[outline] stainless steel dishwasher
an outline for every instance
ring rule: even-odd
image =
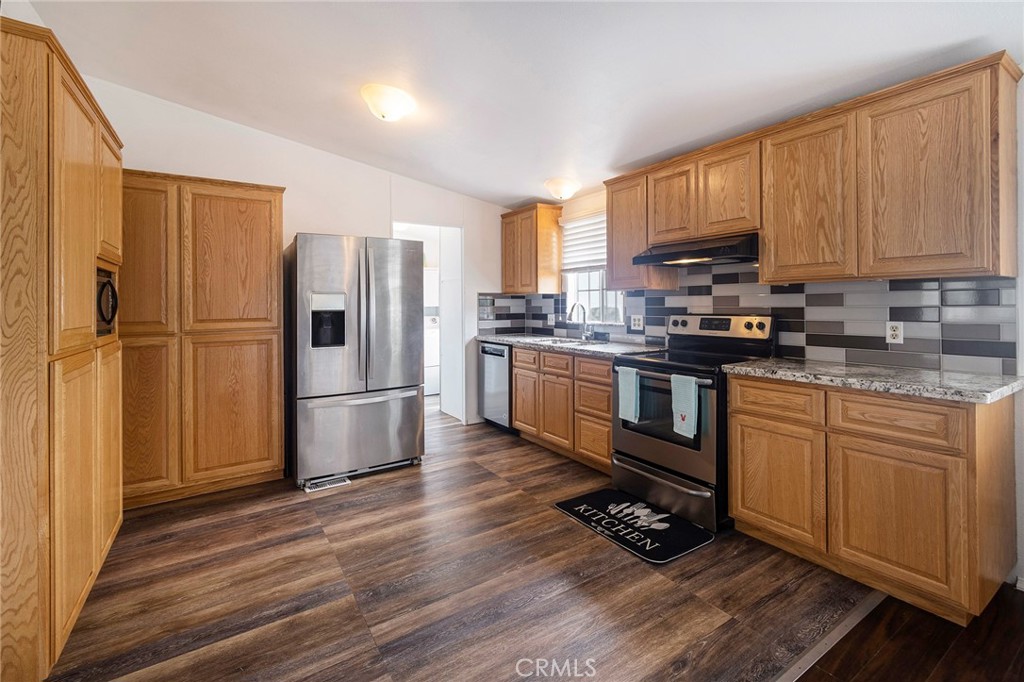
[[[511,348],[507,345],[485,342],[479,342],[479,387],[478,398],[480,414],[485,420],[509,429],[511,422],[510,360]]]

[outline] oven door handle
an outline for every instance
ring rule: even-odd
[[[691,496],[703,498],[711,498],[711,492],[705,491],[696,491],[688,489],[652,475],[639,469],[632,467],[613,457],[613,462],[616,466],[654,481],[678,491]]]
[[[641,370],[637,370],[637,374],[642,377],[650,378],[665,381],[669,381],[672,373],[658,373]],[[697,378],[695,383],[700,386],[709,386],[714,384],[713,379]],[[615,373],[619,373],[617,369],[614,369]]]

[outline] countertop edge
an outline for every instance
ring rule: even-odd
[[[608,345],[615,349],[602,348],[602,344],[575,346],[571,344],[555,345],[524,338],[501,335],[482,335],[478,334],[474,338],[477,342],[502,344],[514,347],[520,347],[539,351],[591,357],[610,360],[618,355],[638,354],[663,350],[661,347],[611,341]],[[623,346],[636,345],[636,349],[623,350]]]
[[[933,386],[906,381],[844,377],[820,373],[783,368],[775,369],[759,367],[744,367],[742,363],[723,366],[723,371],[731,375],[746,376],[844,388],[957,402],[966,402],[978,404],[990,404],[1012,395],[1024,389],[1024,376],[1008,380],[1006,385],[990,390]]]

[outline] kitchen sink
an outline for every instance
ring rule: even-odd
[[[536,343],[555,345],[591,345],[608,343],[607,341],[589,340],[570,338],[553,338],[549,339],[531,339],[531,342]]]

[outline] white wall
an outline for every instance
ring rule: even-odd
[[[45,24],[32,5],[26,0],[3,0],[0,4],[0,15],[40,26],[45,26]]]
[[[284,197],[284,244],[290,243],[295,232],[309,232],[390,237],[392,221],[457,227],[462,229],[464,262],[462,348],[467,361],[464,378],[465,394],[456,417],[467,423],[480,421],[476,408],[475,316],[477,291],[492,291],[500,286],[500,207],[360,163],[86,75],[86,81],[124,143],[124,168],[219,178],[287,187]]]

